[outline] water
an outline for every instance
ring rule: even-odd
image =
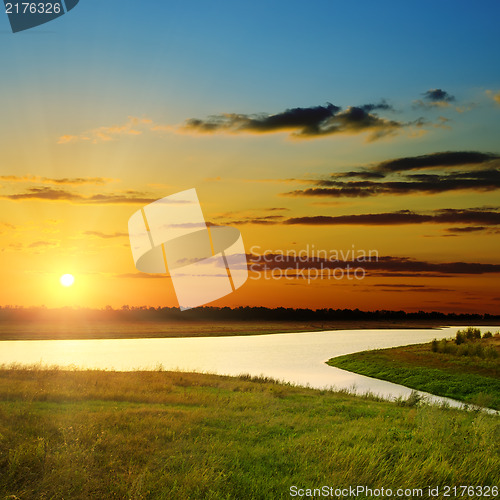
[[[454,337],[458,326],[437,330],[433,329],[367,330],[347,330],[301,333],[224,337],[133,339],[15,341],[0,341],[0,363],[41,364],[126,371],[140,369],[156,369],[161,365],[162,369],[216,373],[222,375],[232,375],[249,374],[255,376],[262,375],[304,386],[319,388],[355,389],[359,393],[371,392],[386,398],[407,397],[412,391],[406,387],[348,372],[325,364],[329,358],[359,351],[428,342],[435,338]],[[433,400],[442,402],[446,398],[428,397]],[[497,327],[479,327],[484,331]],[[447,400],[453,407],[459,403]]]

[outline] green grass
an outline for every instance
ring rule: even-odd
[[[173,372],[135,372],[75,371],[18,367],[14,369],[0,369],[0,498],[39,499],[267,499],[289,498],[289,486],[309,487],[365,485],[373,487],[420,487],[428,485],[495,485],[500,483],[500,421],[497,417],[481,413],[426,406],[409,407],[371,398],[283,385],[266,378],[241,377],[237,378]]]
[[[449,352],[433,351],[433,343],[362,352],[329,359],[328,364],[342,369],[404,385],[411,388],[473,404],[500,410],[500,357],[484,357],[467,355],[461,347],[469,347],[464,344],[457,346],[451,341],[439,341],[456,349]],[[474,342],[475,347],[483,344],[489,349],[500,350],[500,337],[496,337]],[[445,345],[443,350],[448,351]]]

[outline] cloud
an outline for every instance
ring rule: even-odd
[[[401,172],[409,170],[424,169],[441,168],[462,166],[479,165],[493,160],[500,159],[499,155],[491,153],[487,153],[472,151],[446,151],[411,157],[404,157],[381,162],[372,169],[379,172]]]
[[[13,224],[5,222],[0,222],[0,229],[2,228],[10,230],[14,230],[17,228]]]
[[[0,195],[0,198],[15,201],[26,200],[49,201],[62,201],[83,204],[147,204],[156,200],[156,198],[145,197],[145,193],[130,190],[124,193],[94,194],[96,195],[86,196],[63,189],[56,189],[48,187],[32,187],[21,193],[17,193],[4,195]]]
[[[423,94],[425,99],[432,102],[452,102],[456,100],[454,96],[451,95],[447,92],[441,89],[430,89]]]
[[[462,234],[479,233],[493,234],[497,234],[500,232],[500,228],[494,228],[486,226],[467,226],[465,227],[452,227],[447,229],[447,233],[448,232],[455,236]]]
[[[338,134],[355,134],[369,132],[369,140],[374,140],[396,133],[401,129],[411,126],[421,127],[424,123],[418,120],[413,122],[405,123],[380,117],[373,111],[385,111],[393,109],[385,101],[376,104],[367,104],[359,106],[351,106],[344,110],[340,107],[329,103],[323,106],[314,106],[306,108],[292,108],[273,115],[265,114],[242,114],[228,113],[210,116],[206,120],[194,118],[188,119],[181,129],[188,132],[207,133],[214,133],[219,132],[235,134],[242,133],[252,133],[259,134],[283,132],[289,132],[292,137],[305,139]]]
[[[418,100],[414,101],[414,107],[433,108],[439,107],[441,108],[445,107],[449,107],[452,102],[456,101],[455,97],[451,95],[446,91],[441,89],[430,89],[423,93],[423,99]]]
[[[142,279],[161,279],[170,278],[170,276],[166,276],[165,274],[151,274],[140,272],[136,273],[131,273],[117,274],[113,277],[120,278]]]
[[[13,200],[29,200],[62,201],[74,201],[83,199],[83,196],[64,190],[45,187],[33,187],[22,193],[18,193],[6,195],[2,195],[1,198]]]
[[[427,223],[442,224],[476,224],[484,226],[488,225],[491,226],[500,225],[500,212],[496,211],[472,209],[440,209],[428,214],[419,213],[408,210],[404,210],[393,212],[370,214],[347,215],[335,216],[317,216],[297,217],[286,219],[282,224],[293,225],[361,225],[365,226],[374,225],[402,225]]]
[[[443,152],[411,157],[398,158],[381,162],[372,166],[353,171],[332,174],[328,179],[313,180],[314,187],[292,191],[283,194],[290,196],[326,197],[366,197],[380,195],[431,194],[453,191],[471,190],[478,192],[492,191],[500,188],[499,154],[485,153],[470,151],[460,151],[458,152]],[[435,173],[419,173],[414,171],[425,171],[432,169],[440,171]],[[363,180],[341,180],[352,178],[359,178]]]
[[[107,239],[117,238],[124,237],[128,237],[128,233],[119,232],[111,233],[109,234],[98,231],[86,231],[82,234],[89,236],[93,236],[98,238]]]
[[[140,204],[145,205],[153,202],[158,199],[154,197],[145,197],[145,194],[140,192],[129,192],[124,194],[99,194],[88,197],[83,197],[83,203],[100,204]]]
[[[385,181],[381,182],[365,181],[351,181],[347,182],[324,180],[316,182],[319,187],[291,191],[283,194],[290,196],[325,197],[367,197],[381,195],[435,194],[453,191],[466,191],[485,192],[500,189],[500,180],[499,171],[494,172],[480,172],[477,176],[471,173],[461,178],[450,175],[437,175],[430,177],[426,180],[422,178],[415,178],[410,181]],[[495,178],[486,178],[490,175]]]
[[[59,246],[59,242],[55,241],[36,241],[27,246],[29,247],[27,248],[52,248],[57,247]]]
[[[410,257],[401,256],[382,256],[362,261],[348,259],[344,261],[330,258],[319,258],[315,255],[308,258],[302,255],[296,257],[284,255],[280,253],[275,254],[266,252],[265,256],[252,254],[247,256],[251,271],[255,272],[270,271],[276,269],[289,270],[293,272],[303,269],[320,269],[324,270],[340,268],[342,269],[362,267],[369,276],[432,277],[469,274],[470,275],[479,275],[500,273],[500,264],[495,264],[471,262],[452,262],[438,263],[418,260]]]
[[[376,287],[381,288],[380,292],[381,291],[388,292],[420,292],[425,293],[448,292],[455,291],[447,288],[442,288],[430,287],[423,285],[394,284],[375,284],[370,286],[366,291],[369,292],[371,287]]]
[[[93,143],[108,142],[116,140],[119,136],[137,136],[142,134],[144,130],[152,130],[154,127],[153,121],[147,118],[141,118],[130,116],[124,124],[118,125],[104,126],[93,129],[78,135],[66,134],[59,137],[58,144],[64,144],[80,142],[88,142]]]
[[[276,224],[281,222],[284,217],[280,215],[258,216],[241,216],[237,219],[233,219],[228,222],[226,218],[227,214],[224,216],[219,217],[216,219],[226,219],[225,223],[237,225],[249,224],[268,225]],[[215,222],[208,222],[208,225],[212,226],[216,226],[218,224]]]
[[[359,214],[332,216],[319,215],[284,218],[280,216],[254,217],[242,217],[238,219],[226,220],[225,223],[231,225],[254,224],[308,225],[313,226],[355,225],[364,226],[390,226],[420,224],[467,224],[471,229],[463,229],[462,232],[473,231],[472,227],[488,228],[500,225],[500,207],[488,207],[486,208],[454,209],[441,209],[432,211],[428,213],[422,213],[406,210],[392,212]],[[462,228],[450,228],[457,230]]]
[[[486,95],[496,102],[498,104],[500,104],[500,91],[498,91],[486,90]]]
[[[98,177],[76,178],[50,178],[38,176],[27,175],[23,176],[9,175],[2,175],[0,179],[7,182],[16,182],[21,183],[25,182],[30,183],[34,183],[64,185],[84,185],[86,184],[101,185],[117,181],[117,179]]]

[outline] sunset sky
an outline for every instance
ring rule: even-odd
[[[135,269],[128,236],[128,218],[148,202],[195,187],[207,221],[240,229],[247,253],[275,255],[292,250],[377,251],[379,261],[367,263],[363,280],[250,279],[239,290],[211,305],[424,310],[428,311],[500,313],[500,128],[499,1],[406,1],[220,1],[206,2],[107,0],[82,0],[69,14],[32,30],[12,34],[6,14],[0,15],[1,62],[0,237],[0,305],[101,307],[178,305],[170,280],[164,276],[141,274]],[[58,280],[65,274],[75,275],[75,285],[63,288]],[[288,264],[272,258],[271,267],[282,268]],[[314,267],[315,262],[302,262],[302,268]]]

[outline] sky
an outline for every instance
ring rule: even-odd
[[[39,27],[12,34],[6,14],[0,15],[1,62],[0,235],[0,305],[64,307],[178,306],[170,278],[141,273],[135,268],[128,235],[128,219],[153,200],[195,187],[207,222],[239,228],[251,266],[248,281],[235,292],[209,305],[381,309],[499,313],[500,131],[499,3],[495,1],[346,2],[334,1],[196,1],[82,0],[70,13]],[[75,276],[74,286],[63,288],[58,280],[66,273]],[[350,280],[346,265],[364,271]],[[371,252],[372,260],[351,259]]]

